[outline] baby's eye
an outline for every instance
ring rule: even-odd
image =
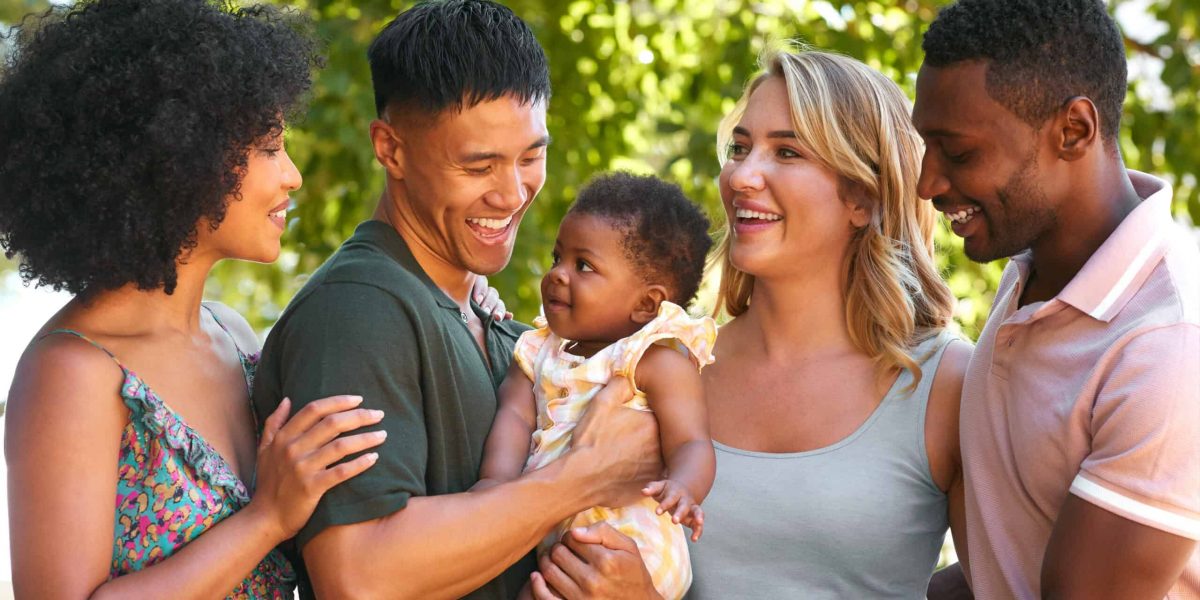
[[[556,252],[552,252],[552,266],[557,266],[561,260],[560,255]]]
[[[594,270],[590,264],[583,260],[579,260],[577,263],[577,269],[581,272],[594,272]]]

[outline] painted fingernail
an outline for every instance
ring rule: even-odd
[[[352,403],[352,405],[356,405],[361,404],[362,400],[363,402],[363,397],[358,395],[351,395],[349,397]]]
[[[377,461],[379,457],[378,453],[373,452],[365,455],[365,456],[369,462],[373,462]]]
[[[371,417],[376,419],[380,419],[384,416],[384,412],[381,410],[374,410],[374,409],[369,412]]]
[[[374,437],[378,439],[386,439],[387,435],[388,435],[386,430],[381,430],[372,432]]]

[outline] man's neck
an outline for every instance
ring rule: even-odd
[[[1115,169],[1109,177],[1094,177],[1094,185],[1080,187],[1080,193],[1061,205],[1057,226],[1032,246],[1032,270],[1019,304],[1049,300],[1062,291],[1079,272],[1093,255],[1141,201],[1124,168],[1118,163],[1119,168]]]
[[[473,316],[470,305],[470,293],[475,281],[476,275],[446,260],[437,254],[430,246],[399,213],[394,202],[385,191],[373,215],[374,219],[387,223],[401,236],[419,266],[440,290],[459,306],[460,310],[469,317]]]

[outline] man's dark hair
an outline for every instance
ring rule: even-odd
[[[82,295],[133,285],[172,293],[177,283],[177,260],[195,246],[202,217],[214,230],[224,217],[228,203],[238,201],[251,147],[282,131],[285,119],[301,112],[313,69],[322,62],[305,20],[297,13],[260,5],[238,8],[222,0],[83,0],[24,20],[15,38],[15,51],[0,68],[0,243],[9,259],[19,255],[23,280]]]
[[[439,0],[421,3],[402,13],[389,23],[369,47],[368,54],[378,115],[382,116],[387,107],[394,104],[435,116],[446,109],[460,110],[510,94],[527,103],[550,98],[551,93],[548,66],[544,51],[527,24],[506,7],[488,0]]]
[[[592,215],[611,222],[625,232],[624,247],[626,257],[632,262],[640,276],[646,281],[667,285],[672,302],[686,307],[696,294],[703,275],[706,255],[712,244],[709,234],[710,222],[698,205],[690,201],[678,186],[653,176],[637,176],[624,171],[596,176],[582,188],[568,213]]]
[[[1094,102],[1100,115],[1102,137],[1107,141],[1116,141],[1127,84],[1127,69],[1122,36],[1101,0],[961,0],[941,11],[924,36],[925,63],[935,68],[972,60],[987,61],[986,87],[990,96],[1031,126],[1040,126],[1072,97],[1084,95]]]

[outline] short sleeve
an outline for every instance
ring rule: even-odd
[[[513,348],[513,358],[526,376],[532,381],[536,381],[535,373],[536,359],[542,347],[550,336],[550,330],[544,317],[539,316],[533,321],[534,328],[521,334]]]
[[[360,407],[384,411],[382,423],[350,434],[384,428],[389,435],[383,445],[370,449],[379,453],[378,461],[366,471],[328,491],[319,502],[310,519],[297,536],[298,548],[327,527],[362,522],[387,516],[405,507],[409,497],[425,495],[425,474],[428,450],[420,381],[420,358],[417,344],[418,334],[406,307],[389,293],[370,285],[355,283],[324,283],[286,314],[286,320],[272,331],[264,350],[267,360],[278,362],[271,371],[278,373],[280,394],[293,400],[293,415],[311,401],[334,395],[353,394],[364,397]]]
[[[678,305],[664,301],[660,306],[657,316],[636,333],[618,342],[620,346],[614,359],[612,374],[627,377],[637,387],[634,378],[639,361],[649,347],[656,344],[672,347],[690,356],[698,369],[714,362],[712,351],[716,338],[716,324],[711,317],[692,318]]]
[[[1070,489],[1071,493],[1122,517],[1190,539],[1200,539],[1200,325],[1178,324],[1141,333],[1124,347],[1106,372],[1092,414],[1092,447]]]

